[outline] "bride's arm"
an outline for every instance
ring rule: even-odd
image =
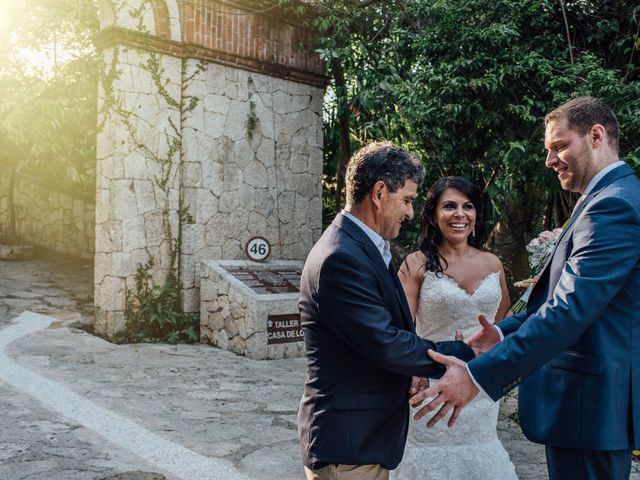
[[[485,256],[484,258],[490,268],[490,271],[495,272],[499,272],[499,281],[502,295],[500,304],[497,311],[495,319],[488,319],[491,323],[496,323],[505,318],[509,312],[511,305],[510,297],[507,285],[506,278],[503,266],[499,258],[495,255],[489,252],[484,252]]]
[[[423,276],[418,274],[419,271],[424,273],[424,268],[420,268],[425,262],[419,263],[421,252],[414,252],[406,257],[399,268],[398,275],[404,290],[414,323],[415,321],[421,284]],[[429,387],[429,379],[413,376],[409,391],[409,398],[421,391]]]
[[[399,269],[398,274],[401,283],[414,321],[415,321],[421,284],[424,277],[420,273],[424,273],[424,261],[420,262],[420,257],[424,255],[420,252],[415,252],[408,255],[402,263]]]
[[[496,317],[495,321],[498,322],[506,317],[511,307],[511,303],[509,293],[507,286],[505,273],[502,265],[500,261],[498,260],[500,268],[499,272],[500,284],[502,292],[502,297],[501,301]]]

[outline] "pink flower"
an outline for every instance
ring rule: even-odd
[[[540,245],[541,243],[539,239],[537,238],[535,238],[531,240],[528,245],[530,247],[536,247]]]
[[[553,250],[556,243],[562,232],[562,228],[557,228],[551,231],[546,230],[540,233],[536,238],[532,239],[526,247],[526,250],[530,253],[529,262],[530,266],[534,272],[539,273],[541,268],[546,264],[550,255]]]
[[[539,241],[546,241],[552,239],[553,239],[553,233],[550,231],[546,230],[542,232],[541,232],[538,238],[541,240]]]

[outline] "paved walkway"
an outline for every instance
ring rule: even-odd
[[[290,480],[303,478],[297,441],[295,413],[305,375],[304,359],[255,361],[204,345],[114,345],[74,327],[74,323],[91,320],[92,267],[79,261],[55,261],[40,259],[28,262],[0,262],[0,413],[0,480],[184,480],[213,479]],[[498,431],[517,468],[521,480],[546,479],[542,447],[524,440],[514,419],[515,399],[509,397],[503,404]],[[640,472],[631,478],[640,480]]]

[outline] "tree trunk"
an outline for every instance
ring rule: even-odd
[[[5,243],[11,244],[15,243],[17,239],[16,224],[16,216],[14,199],[17,165],[11,164],[9,171],[9,180],[7,200],[9,219],[6,232],[3,239]]]
[[[336,188],[334,198],[335,211],[338,212],[343,208],[343,194],[345,187],[345,174],[347,164],[351,156],[350,133],[350,112],[348,102],[348,95],[342,66],[336,58],[332,64],[332,71],[335,83],[336,93],[338,104],[337,116],[339,132],[339,143],[338,156],[336,168]]]
[[[525,248],[534,236],[536,222],[544,210],[538,206],[541,204],[540,198],[536,198],[531,194],[526,194],[509,200],[503,214],[490,236],[486,244],[487,248],[495,253],[501,260],[504,266],[512,303],[519,298],[523,291],[513,286],[514,282],[530,277],[530,271],[528,261],[528,254]]]

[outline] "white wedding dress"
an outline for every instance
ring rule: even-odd
[[[414,409],[411,414],[408,436],[403,459],[397,469],[391,472],[391,480],[517,480],[515,469],[497,436],[496,431],[499,403],[492,401],[485,393],[481,393],[464,408],[454,426],[450,428],[446,426],[449,414],[431,429],[425,427],[430,414],[418,421],[413,420]],[[483,279],[476,291],[470,294],[463,289],[451,278],[445,275],[439,276],[428,270],[421,287],[416,322],[416,331],[419,336],[433,341],[452,340],[456,329],[462,329],[465,339],[480,329],[477,318],[478,313],[484,313],[489,321],[495,317],[501,301],[501,291],[498,272],[491,273]],[[430,380],[432,386],[436,380]]]

